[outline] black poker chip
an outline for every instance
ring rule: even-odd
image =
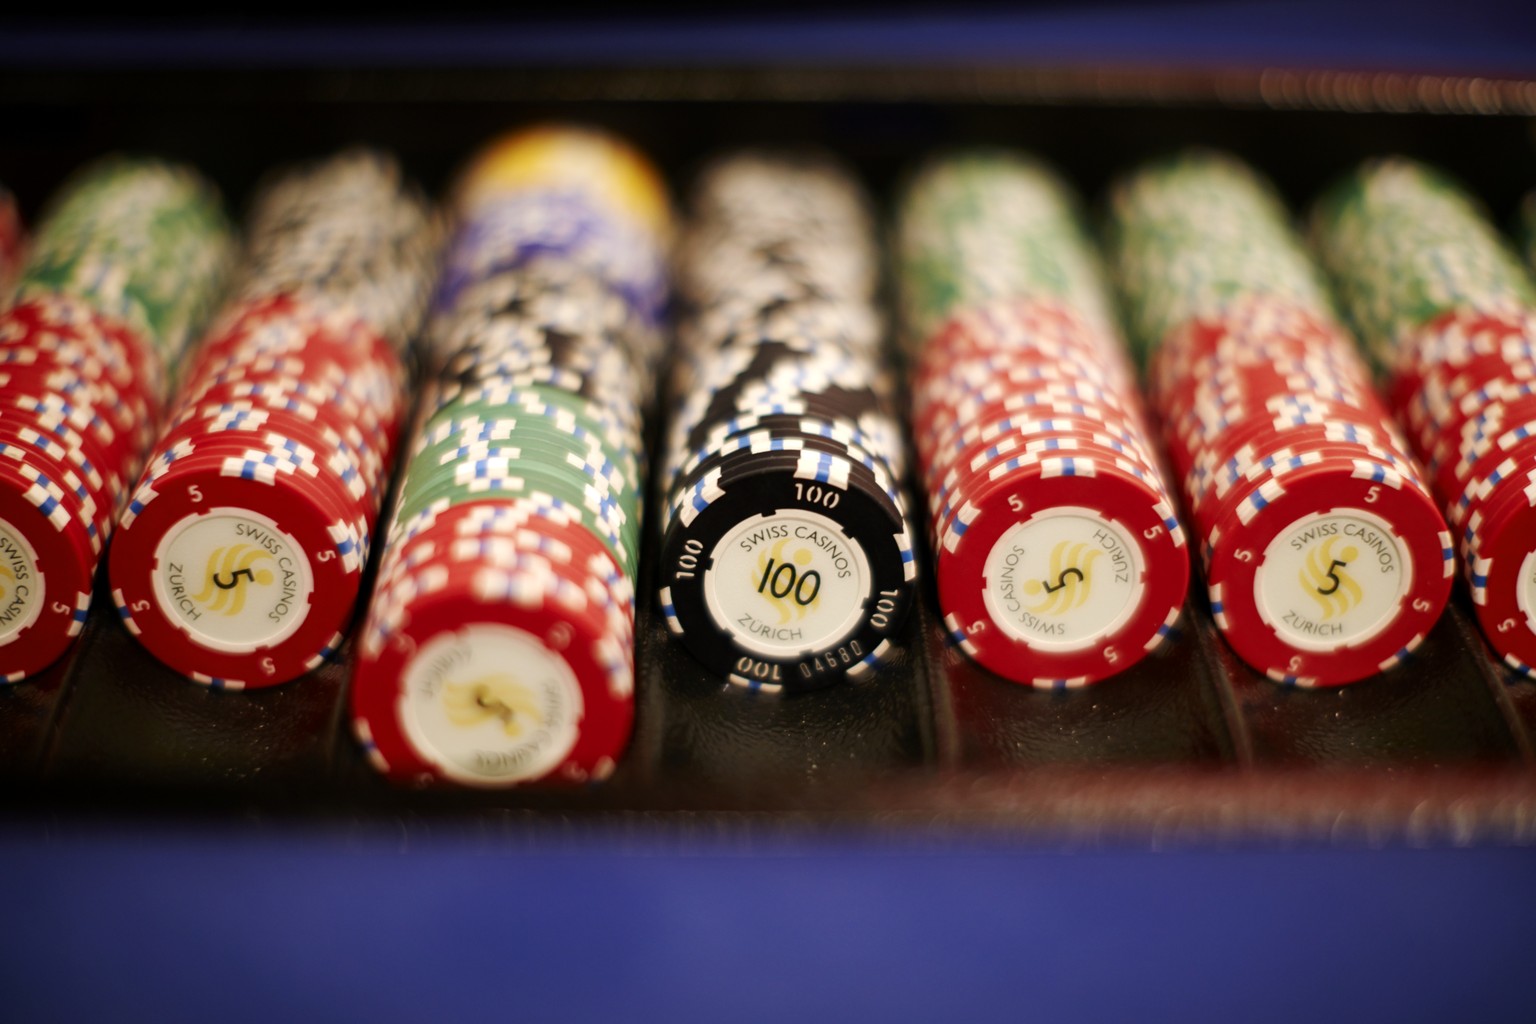
[[[874,296],[877,260],[868,205],[847,172],[821,157],[754,153],[719,160],[703,174],[694,198],[695,219],[682,243],[678,285],[685,302],[673,378],[674,414],[665,434],[663,524],[659,598],[668,628],[700,661],[732,684],[759,693],[793,693],[871,677],[886,657],[912,603],[916,568],[902,481],[902,439]]]

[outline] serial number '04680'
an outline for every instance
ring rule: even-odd
[[[856,640],[852,640],[828,651],[821,652],[809,660],[799,662],[796,666],[801,677],[808,680],[827,672],[842,671],[861,660],[865,653],[863,644]],[[762,682],[777,682],[782,680],[784,665],[744,655],[737,659],[734,668],[736,673],[746,678]]]

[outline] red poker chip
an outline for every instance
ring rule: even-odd
[[[383,430],[365,431],[343,417],[324,415],[308,418],[301,412],[276,404],[268,404],[262,400],[242,399],[187,407],[173,419],[167,429],[167,437],[176,432],[184,436],[199,428],[199,424],[213,425],[243,421],[271,430],[314,437],[316,447],[325,450],[337,449],[346,453],[374,489],[383,481],[385,461],[389,454],[391,434]]]
[[[1238,447],[1261,437],[1308,426],[1323,427],[1354,426],[1377,431],[1386,417],[1375,418],[1366,412],[1350,406],[1328,404],[1277,413],[1265,410],[1246,410],[1240,413],[1230,412],[1218,418],[1187,417],[1177,421],[1165,420],[1169,447],[1195,451],[1213,447]]]
[[[275,415],[254,417],[248,420],[194,419],[172,426],[155,450],[157,455],[184,441],[213,440],[222,437],[229,442],[276,451],[281,447],[303,454],[317,465],[344,478],[350,468],[363,478],[359,484],[367,496],[377,499],[373,465],[342,439],[294,418]]]
[[[1097,465],[1109,465],[1143,481],[1162,498],[1167,499],[1167,492],[1157,470],[1110,448],[1102,447],[1089,439],[1036,437],[1033,451],[1028,441],[1019,449],[1007,452],[985,453],[971,465],[954,467],[936,485],[930,484],[930,506],[934,508],[945,507],[952,509],[962,503],[970,492],[1003,475],[1024,467],[1033,467],[1052,459],[1078,459],[1091,460]],[[1048,443],[1054,441],[1066,441],[1070,446]],[[942,530],[942,521],[935,524]]]
[[[325,308],[288,292],[252,300],[244,300],[226,309],[210,327],[198,352],[199,368],[205,360],[234,355],[238,357],[293,354],[306,358],[360,366],[388,366],[398,363],[398,356],[385,338],[369,328],[363,319],[347,311]]]
[[[1000,384],[982,393],[954,402],[932,397],[928,401],[923,419],[916,427],[925,436],[944,438],[969,425],[1008,415],[1030,414],[1045,416],[1051,414],[1103,416],[1118,420],[1132,419],[1140,420],[1140,405],[1132,400],[1110,398],[1104,389],[1054,384],[1041,388]]]
[[[938,587],[946,631],[960,648],[995,673],[1040,687],[1057,688],[1092,683],[1129,667],[1162,642],[1182,608],[1188,581],[1188,555],[1171,508],[1145,481],[1089,460],[1053,459],[974,488],[940,533],[937,554]]]
[[[1368,429],[1349,424],[1323,425],[1308,424],[1274,433],[1267,433],[1242,443],[1204,448],[1195,453],[1193,465],[1204,470],[1211,470],[1231,464],[1249,465],[1258,459],[1274,456],[1282,452],[1336,449],[1342,453],[1374,457],[1390,464],[1399,471],[1421,483],[1425,481],[1425,475],[1417,462],[1401,448]]]
[[[1306,424],[1275,429],[1272,423],[1258,425],[1252,429],[1237,429],[1223,442],[1198,449],[1187,458],[1189,467],[1215,468],[1232,460],[1249,461],[1286,449],[1334,443],[1350,448],[1381,450],[1417,480],[1422,480],[1423,474],[1415,462],[1387,438],[1379,435],[1369,428],[1348,423]],[[1184,466],[1185,460],[1181,457],[1179,464]]]
[[[1507,422],[1501,417],[1467,441],[1458,446],[1454,457],[1441,457],[1435,477],[1441,493],[1459,495],[1486,459],[1501,460],[1536,435],[1536,418],[1523,418],[1527,416],[1536,417],[1536,407],[1512,410],[1512,417]]]
[[[974,448],[951,463],[938,482],[938,493],[952,492],[968,480],[981,477],[997,464],[1011,459],[1048,457],[1053,455],[1095,457],[1113,460],[1122,459],[1135,463],[1143,473],[1156,473],[1156,465],[1139,452],[1107,435],[1084,431],[1023,431],[981,443],[986,446]],[[936,463],[934,472],[941,468]]]
[[[269,396],[253,397],[230,397],[214,395],[209,400],[184,406],[171,421],[168,430],[175,430],[193,421],[216,422],[232,422],[240,420],[296,426],[349,447],[361,458],[370,452],[375,452],[391,440],[391,433],[383,428],[367,427],[347,418],[344,411],[333,404],[327,406],[330,412],[310,415],[311,409],[305,405],[291,407],[279,401],[268,401]]]
[[[202,378],[196,387],[184,393],[181,403],[182,407],[231,401],[253,401],[269,406],[279,405],[292,406],[346,424],[357,424],[368,430],[393,430],[401,414],[402,397],[375,408],[361,405],[347,392],[333,385],[293,377],[253,374],[249,375],[231,375],[222,379]]]
[[[270,483],[232,475],[224,456],[194,456],[176,466],[174,475],[137,488],[120,525],[109,558],[113,597],[128,628],[158,659],[193,679],[217,687],[237,688],[275,685],[306,673],[335,651],[356,599],[362,564],[354,529],[303,477],[279,476]]]
[[[1073,348],[1051,343],[1042,349],[1032,347],[1032,339],[1020,335],[1017,347],[982,353],[969,353],[945,348],[942,341],[936,341],[934,351],[947,352],[951,359],[941,362],[926,358],[914,368],[914,388],[935,396],[982,387],[995,381],[1005,381],[1011,384],[1087,383],[1105,386],[1123,385],[1125,369],[1114,360],[1106,361],[1097,357],[1101,342],[1085,334],[1081,347]]]
[[[305,673],[334,651],[351,613],[404,401],[399,363],[392,350],[381,363],[377,338],[343,315],[318,316],[307,303],[280,296],[228,310],[198,350],[176,411],[133,498],[110,558],[114,595],[127,625],[159,659],[197,680],[222,687],[275,685]]]
[[[1145,434],[1138,420],[1117,415],[1107,410],[1094,410],[1081,406],[1063,408],[1054,406],[994,415],[984,413],[968,424],[959,425],[941,435],[933,435],[919,450],[919,458],[937,468],[946,468],[957,460],[997,439],[1024,431],[1054,432],[1056,423],[1089,425],[1110,436],[1138,438]]]
[[[1524,361],[1536,355],[1532,340],[1536,336],[1529,317],[1513,317],[1506,314],[1460,309],[1444,313],[1422,324],[1412,336],[1399,346],[1400,360],[1395,368],[1389,398],[1394,408],[1407,408],[1429,373],[1442,373],[1491,357],[1493,364]]]
[[[287,450],[275,450],[265,435],[230,432],[223,434],[206,434],[182,442],[152,463],[139,485],[164,486],[175,479],[194,460],[206,462],[215,459],[230,472],[244,472],[254,478],[284,479],[294,486],[301,486],[340,520],[357,526],[360,531],[367,532],[377,504],[349,491],[337,473],[318,460],[305,460]]]
[[[582,782],[607,776],[626,748],[633,720],[633,696],[614,680],[633,673],[631,649],[611,635],[605,616],[591,605],[572,574],[541,558],[526,555],[522,564],[540,572],[473,565],[425,567],[415,575],[429,579],[376,650],[361,652],[353,679],[352,712],[371,742],[370,756],[377,767],[402,783],[437,781],[469,786],[496,787],[538,780]]]
[[[1096,416],[1068,414],[1044,416],[1007,416],[955,434],[941,447],[928,450],[927,456],[934,471],[947,471],[952,468],[969,466],[980,458],[989,457],[992,449],[1015,450],[1032,440],[1055,438],[1075,438],[1084,439],[1138,460],[1149,466],[1156,464],[1150,448],[1134,422],[1110,415]]]
[[[1459,533],[1468,559],[1478,552],[1481,542],[1481,527],[1474,527],[1474,523],[1497,523],[1504,506],[1528,503],[1531,496],[1524,494],[1528,469],[1536,452],[1536,439],[1526,438],[1479,461],[1467,475],[1457,495],[1446,503],[1446,520]]]
[[[99,492],[91,488],[68,461],[61,456],[16,443],[8,439],[0,438],[0,457],[12,461],[22,474],[41,473],[74,498],[79,504],[82,524],[87,525],[93,554],[98,554],[110,532],[118,510],[114,502],[116,496]]]
[[[937,329],[926,346],[925,353],[940,350],[968,359],[993,353],[1035,348],[1066,348],[1094,352],[1103,347],[1102,332],[1087,319],[1066,305],[1033,299],[1002,299],[988,302],[956,313]],[[1124,361],[1124,356],[1111,351],[1111,362]]]
[[[114,465],[120,464],[134,453],[131,436],[121,435],[90,404],[76,404],[65,395],[43,391],[39,392],[8,388],[0,400],[0,418],[12,417],[18,414],[42,423],[65,423],[96,449],[104,460]]]
[[[1427,490],[1411,472],[1405,472],[1389,461],[1374,459],[1365,451],[1350,445],[1338,446],[1324,442],[1278,450],[1251,464],[1238,479],[1233,479],[1230,470],[1219,471],[1191,518],[1203,539],[1209,537],[1213,530],[1225,527],[1243,504],[1252,500],[1255,494],[1262,494],[1277,480],[1282,487],[1288,477],[1305,471],[1320,472],[1329,467],[1347,476],[1357,469],[1374,473],[1379,469],[1384,476],[1415,490],[1433,502]]]
[[[57,417],[39,417],[20,409],[0,410],[0,437],[63,457],[92,488],[106,494],[119,494],[123,487],[121,471],[116,462],[94,440],[75,431],[71,425]]]
[[[210,348],[200,350],[190,376],[195,379],[232,378],[251,375],[288,376],[334,385],[366,405],[387,398],[405,385],[405,370],[392,348],[375,336],[355,329],[344,336],[317,325],[304,332],[293,332],[292,345],[277,349],[260,345],[261,338],[245,343],[216,339]]]
[[[1046,354],[1027,349],[998,351],[984,356],[961,359],[956,353],[956,359],[947,363],[927,362],[920,364],[914,376],[914,389],[936,396],[982,387],[994,381],[1022,384],[1033,382],[1086,382],[1103,385],[1123,383],[1113,368],[1092,359],[1089,353],[1066,357],[1059,353]]]
[[[0,657],[5,667],[3,679],[13,684],[44,669],[62,655],[82,629],[89,606],[95,563],[78,504],[60,492],[50,493],[9,460],[0,460]]]
[[[0,351],[10,352],[17,349],[65,355],[87,354],[100,361],[108,379],[121,389],[138,389],[151,403],[157,395],[161,372],[157,354],[130,328],[99,315],[78,300],[55,296],[46,300],[30,299],[0,314]]]
[[[1227,640],[1240,657],[1279,683],[1304,686],[1336,685],[1364,679],[1396,665],[1412,652],[1437,620],[1448,597],[1454,566],[1450,537],[1431,498],[1405,481],[1395,487],[1362,467],[1325,463],[1296,471],[1251,493],[1213,531],[1208,552],[1207,578],[1213,612]]]
[[[1395,472],[1427,494],[1413,462],[1403,461],[1392,454],[1358,445],[1322,439],[1298,440],[1291,445],[1266,451],[1262,456],[1240,459],[1230,459],[1216,466],[1202,466],[1207,472],[1197,485],[1192,481],[1186,492],[1195,511],[1194,518],[1203,535],[1208,524],[1223,522],[1231,505],[1269,480],[1295,472],[1306,466],[1329,463],[1344,467],[1359,462],[1379,463]]]
[[[413,582],[434,566],[457,570],[467,565],[509,568],[528,556],[536,556],[557,566],[585,592],[593,607],[605,613],[608,631],[627,644],[632,640],[634,619],[633,589],[592,532],[579,525],[554,521],[545,516],[534,516],[514,526],[508,519],[479,524],[470,519],[436,525],[434,529],[411,538],[410,542],[391,548],[387,566],[381,568],[370,616],[371,629],[382,626],[407,611],[417,591]]]

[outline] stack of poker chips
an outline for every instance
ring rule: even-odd
[[[188,168],[147,160],[110,157],[83,170],[63,186],[40,223],[17,283],[14,305],[0,317],[0,592],[0,675],[12,683],[38,671],[59,657],[84,625],[98,559],[154,431],[163,401],[163,371],[208,311],[225,279],[231,248],[229,229],[215,190]]]
[[[1312,211],[1313,242],[1356,329],[1391,370],[1391,402],[1428,474],[1459,548],[1480,624],[1492,648],[1512,667],[1529,675],[1536,663],[1536,390],[1536,284],[1469,194],[1440,172],[1400,157],[1367,162],[1332,189]]]
[[[167,428],[160,437],[119,524],[110,557],[112,595],[126,627],[156,658],[199,683],[230,689],[276,685],[307,673],[336,651],[351,616],[401,422],[407,411],[405,352],[425,309],[435,267],[438,234],[428,207],[391,159],[357,150],[285,174],[260,192],[254,205],[235,294],[188,357]]]
[[[915,352],[913,431],[929,498],[940,608],[948,640],[988,669],[1013,681],[1053,689],[1092,684],[1127,668],[1161,645],[1176,625],[1185,597],[1190,567],[1182,530],[1144,423],[1135,381],[1095,258],[1068,190],[1051,172],[1030,158],[1008,152],[980,151],[933,161],[912,179],[900,203],[899,250],[905,337]]]
[[[1148,352],[1150,392],[1201,552],[1213,616],[1228,643],[1245,662],[1283,685],[1326,686],[1358,681],[1394,666],[1416,649],[1442,612],[1455,571],[1450,542],[1421,471],[1372,386],[1371,374],[1354,341],[1333,315],[1323,284],[1272,188],[1244,164],[1223,154],[1198,151],[1153,163],[1117,182],[1110,195],[1110,226],[1117,269],[1138,339]]]
[[[512,135],[473,162],[458,190],[458,232],[450,244],[428,339],[430,367],[367,622],[361,636],[352,693],[353,728],[376,768],[395,782],[497,787],[541,780],[579,782],[609,776],[628,743],[634,714],[634,593],[644,488],[642,416],[659,356],[669,214],[664,186],[645,160],[618,140],[580,129],[543,128]]]
[[[856,183],[841,167],[815,155],[746,153],[719,160],[702,173],[693,197],[693,217],[678,260],[679,287],[687,303],[672,392],[680,405],[667,430],[660,602],[669,628],[701,662],[731,683],[753,691],[790,693],[869,677],[886,657],[912,602],[915,564],[902,486],[902,437],[892,410],[892,381],[873,302],[878,268],[871,213]]]

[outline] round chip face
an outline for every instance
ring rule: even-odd
[[[398,713],[406,735],[422,758],[450,780],[475,785],[514,783],[546,776],[569,755],[578,737],[584,710],[581,689],[567,661],[545,644],[559,641],[560,634],[546,640],[514,625],[477,624],[432,638],[405,666]]]
[[[1524,616],[1526,628],[1536,635],[1536,550],[1532,550],[1521,564],[1515,587],[1516,604]]]
[[[703,583],[706,604],[717,626],[745,649],[764,658],[791,660],[820,649],[834,647],[855,630],[868,611],[867,601],[872,581],[870,566],[856,535],[835,521],[809,510],[768,511],[747,519],[721,537],[707,557],[710,568],[705,571]]]
[[[280,644],[298,630],[311,603],[314,585],[308,559],[296,541],[271,520],[245,508],[225,507],[183,520],[164,535],[155,554],[154,590],[162,608],[170,610],[183,633],[195,643],[219,652],[246,653]]]
[[[0,660],[6,682],[18,682],[57,661],[83,627],[90,600],[94,555],[73,497],[51,486],[40,474],[0,462],[0,587],[5,591],[0,608]]]
[[[982,575],[984,603],[993,620],[1006,635],[1030,647],[1048,651],[1074,652],[1094,647],[1117,632],[1141,602],[1144,573],[1139,545],[1118,525],[1090,508],[1055,507],[1037,514],[1006,529],[986,557]]]
[[[1276,535],[1265,548],[1255,578],[1255,593],[1260,614],[1286,643],[1299,649],[1323,652],[1364,643],[1391,625],[1415,581],[1406,546],[1389,524],[1361,509],[1319,511],[1298,520]]]
[[[0,520],[0,646],[11,643],[35,624],[42,610],[47,589],[47,581],[41,569],[37,553],[28,541],[24,532]]]

